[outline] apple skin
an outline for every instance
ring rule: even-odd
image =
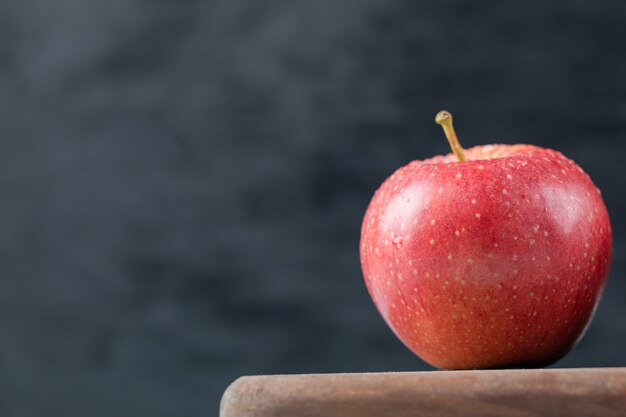
[[[612,254],[612,234],[609,216],[599,190],[580,167],[557,151],[529,145],[488,145],[465,150],[466,162],[459,162],[452,154],[409,163],[390,176],[375,193],[363,220],[360,247],[361,265],[368,291],[384,320],[407,347],[428,363],[441,369],[473,369],[546,366],[560,359],[576,345],[590,322],[607,280]]]

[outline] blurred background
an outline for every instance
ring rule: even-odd
[[[583,166],[602,190],[614,223],[615,247],[613,268],[606,294],[586,338],[558,367],[620,366],[626,364],[626,238],[624,181],[626,150],[626,3],[594,0],[546,1],[531,7],[522,2],[440,0],[435,2],[365,0],[319,1],[13,0],[0,2],[0,414],[4,416],[217,416],[221,392],[238,376],[247,374],[431,370],[404,347],[380,319],[362,283],[358,254],[360,221],[375,189],[391,172],[410,161],[450,151],[433,115],[443,107],[453,111],[463,145],[528,142],[560,150]]]

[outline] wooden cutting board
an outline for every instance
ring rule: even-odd
[[[559,417],[594,416],[603,417],[626,416],[626,368],[589,368],[579,369],[448,371],[393,373],[254,376],[238,378],[224,393],[220,408],[220,417],[384,417],[478,416],[511,417],[542,416]]]

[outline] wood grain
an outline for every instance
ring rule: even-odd
[[[231,384],[223,395],[220,410],[220,417],[371,417],[388,416],[392,417],[471,416],[523,417],[530,416],[598,416],[603,417],[626,416],[626,368],[590,368],[585,369],[501,370],[473,371],[446,371],[398,373],[253,376],[240,378]]]

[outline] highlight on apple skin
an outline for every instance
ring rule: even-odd
[[[362,223],[360,246],[361,265],[368,291],[384,320],[407,347],[428,363],[441,369],[474,369],[545,366],[562,358],[581,339],[599,301],[608,276],[612,253],[612,234],[609,216],[600,192],[586,173],[575,163],[557,151],[530,145],[486,145],[463,150],[458,142],[449,113],[441,111],[436,120],[444,129],[454,153],[411,162],[386,179],[372,198]]]

